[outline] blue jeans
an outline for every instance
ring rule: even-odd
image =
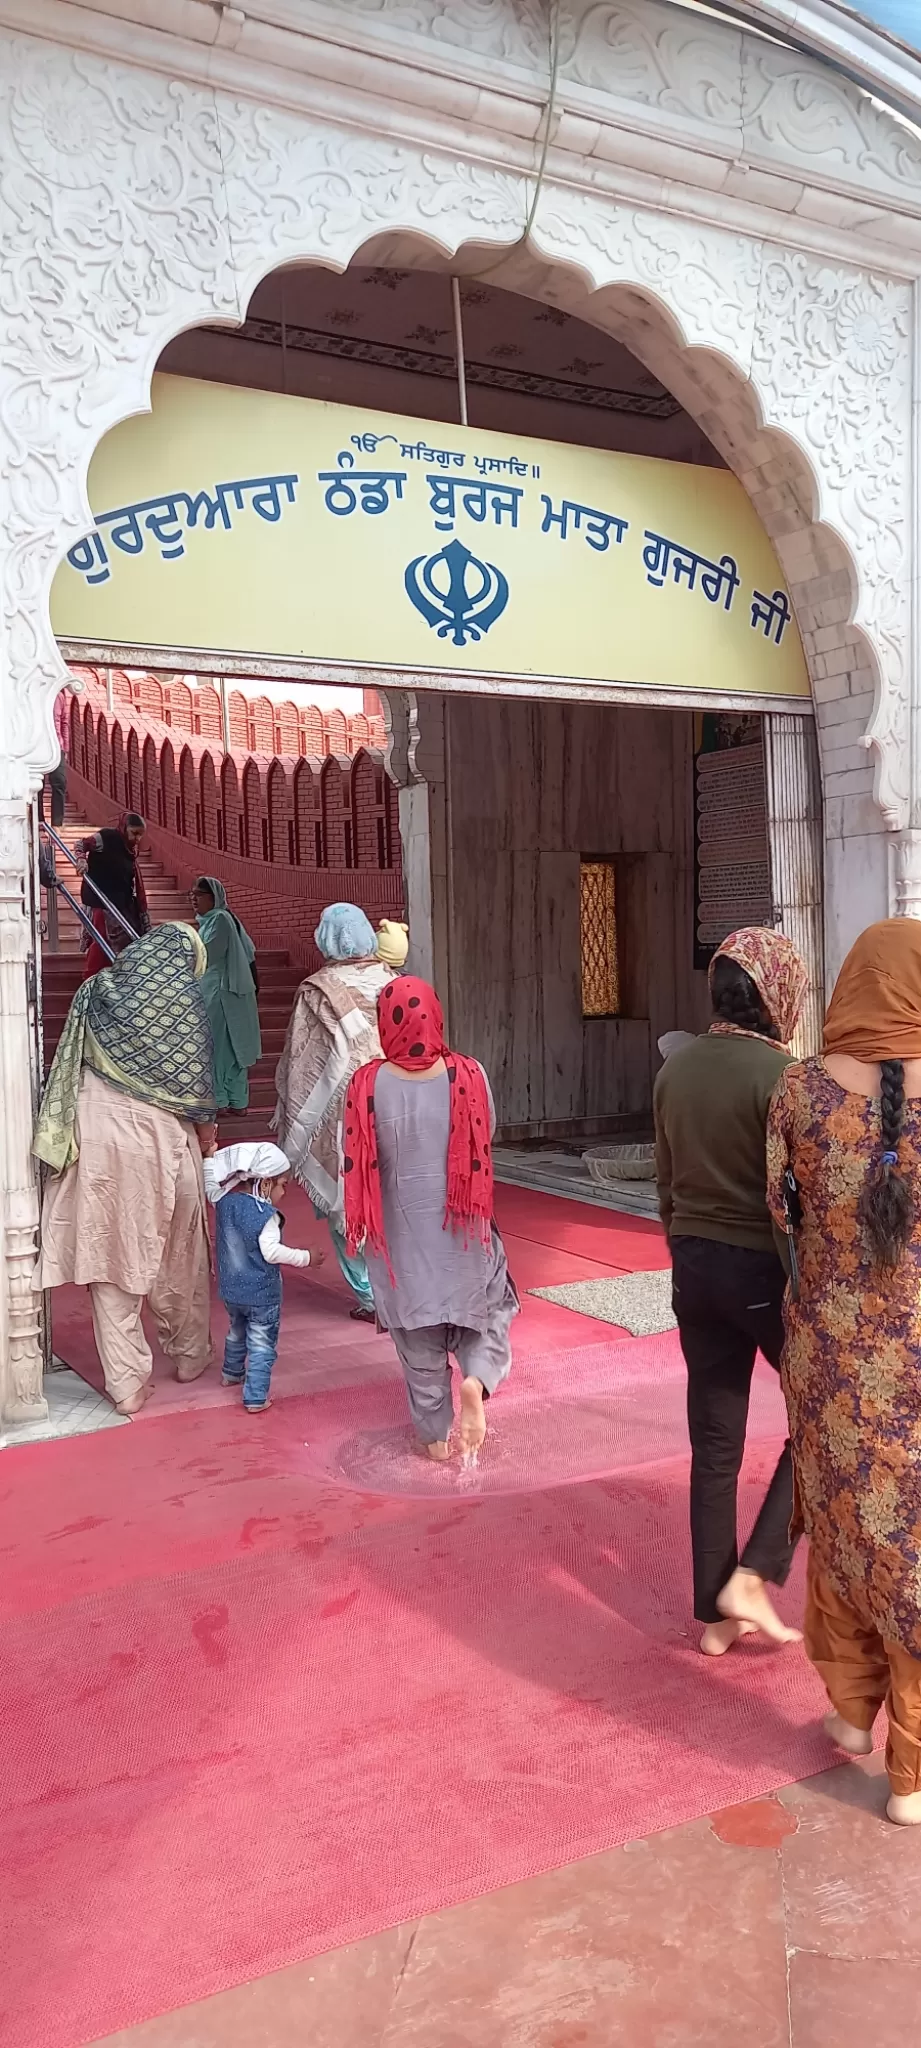
[[[281,1307],[247,1308],[224,1303],[231,1322],[224,1348],[223,1377],[229,1382],[243,1384],[243,1406],[250,1408],[263,1406],[269,1395],[272,1370],[277,1353]]]

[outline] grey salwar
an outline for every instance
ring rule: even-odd
[[[424,1443],[444,1442],[449,1437],[454,1419],[452,1389],[451,1354],[455,1357],[463,1377],[477,1378],[487,1396],[492,1395],[510,1373],[511,1363],[510,1327],[519,1309],[518,1297],[507,1268],[504,1250],[497,1235],[494,1240],[496,1259],[495,1281],[487,1289],[489,1323],[484,1332],[446,1323],[409,1330],[391,1327],[390,1333],[404,1373],[411,1416],[417,1434]]]

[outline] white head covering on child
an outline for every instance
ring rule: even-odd
[[[244,1182],[260,1182],[291,1174],[291,1164],[286,1154],[274,1143],[262,1141],[236,1144],[220,1149],[213,1157],[211,1163],[224,1193],[228,1193]]]

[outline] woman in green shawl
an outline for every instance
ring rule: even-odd
[[[195,884],[193,898],[200,934],[207,948],[208,965],[201,986],[213,1036],[216,1097],[219,1111],[241,1114],[247,1110],[249,1098],[248,1070],[261,1057],[261,1040],[254,969],[255,946],[245,930],[227,906],[226,890],[217,878],[201,876]]]
[[[72,1283],[89,1288],[95,1335],[109,1396],[121,1414],[137,1414],[152,1391],[152,1356],[142,1323],[145,1302],[151,1311],[163,1349],[174,1361],[178,1379],[190,1382],[206,1369],[210,1355],[209,1245],[198,1127],[212,1127],[215,1113],[210,1028],[200,990],[207,951],[192,925],[164,924],[125,949],[110,966],[83,983],[71,1006],[43,1094],[32,1151],[48,1169],[43,1188],[41,1279],[44,1289]]]

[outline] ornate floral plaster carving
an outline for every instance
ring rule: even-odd
[[[835,76],[827,66],[747,33],[732,23],[648,0],[560,0],[555,17],[558,35],[557,109],[576,106],[608,125],[634,107],[648,133],[651,114],[674,139],[685,129],[689,142],[704,132],[733,158],[830,183],[837,179],[853,190],[869,179],[874,190],[901,194],[916,209],[921,187],[921,146],[915,136],[859,87]],[[537,100],[546,98],[551,17],[543,0],[342,0],[334,10],[330,0],[303,0],[303,27],[321,27],[327,36],[347,18],[354,41],[398,54],[408,43],[430,59],[452,49],[463,64],[483,74],[485,65],[528,77]]]
[[[0,131],[3,149],[4,251],[0,277],[0,434],[3,446],[3,603],[8,671],[12,679],[3,707],[8,774],[15,785],[15,761],[50,759],[50,699],[62,665],[47,619],[47,591],[62,550],[86,528],[85,473],[95,445],[110,425],[146,402],[148,375],[164,342],[178,325],[238,311],[212,94],[89,59],[48,44],[4,37],[0,39]]]
[[[540,212],[534,240],[546,254],[567,255],[590,271],[594,288],[636,286],[669,313],[682,343],[717,351],[751,379],[765,425],[782,431],[806,456],[816,483],[819,515],[845,541],[855,566],[859,595],[856,620],[866,631],[879,663],[879,696],[868,740],[876,756],[876,794],[889,827],[904,824],[909,796],[909,722],[906,515],[910,453],[909,287],[766,245],[638,211],[613,209],[588,196],[551,193]]]
[[[524,177],[433,152],[423,152],[376,137],[360,137],[221,94],[217,102],[231,239],[244,306],[260,277],[287,260],[309,257],[343,269],[363,244],[383,230],[412,228],[449,252],[465,239],[509,245],[520,236],[527,216],[528,182]]]
[[[530,69],[535,60],[546,63],[548,43],[547,0],[339,0],[335,8],[328,2],[310,7],[310,14],[334,20],[340,31],[345,18],[355,27],[359,22],[386,32],[389,38],[413,36],[459,51],[507,61]]]
[[[907,524],[911,418],[909,333],[911,313],[910,287],[845,269],[814,263],[802,255],[769,247],[766,253],[751,374],[766,423],[787,432],[807,455],[816,481],[819,516],[846,540],[856,569],[859,597],[854,621],[865,628],[880,665],[880,691],[868,738],[877,759],[876,794],[890,829],[905,825],[908,810],[910,701],[907,651],[909,574]]]
[[[761,146],[779,147],[785,161],[800,158],[826,180],[844,174],[854,181],[875,172],[876,182],[908,189],[916,196],[921,189],[921,137],[896,120],[859,88],[786,51],[746,37],[744,47],[744,121],[746,144],[755,151]]]
[[[686,344],[719,349],[747,373],[757,304],[762,252],[758,241],[716,230],[703,229],[670,216],[615,206],[592,195],[544,188],[533,240],[544,254],[573,262],[591,275],[593,287],[634,286],[661,299]]]
[[[907,828],[891,838],[892,890],[896,915],[921,918],[921,830]]]
[[[634,0],[619,0],[619,4],[597,4],[597,0],[576,0],[576,4],[561,8],[561,69],[563,77],[623,100],[698,120],[738,138],[741,116],[740,34],[730,26]]]

